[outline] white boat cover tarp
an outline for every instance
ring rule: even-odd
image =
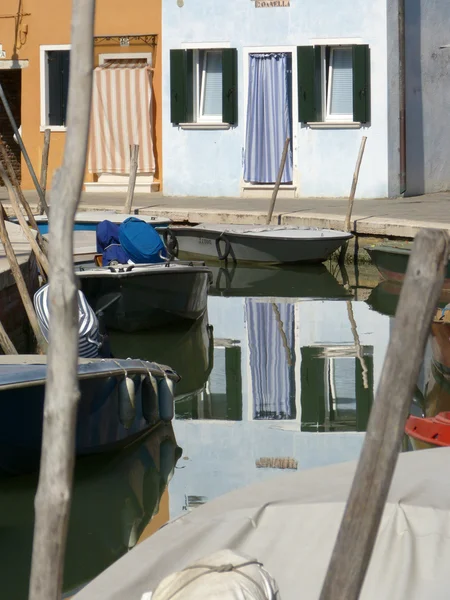
[[[283,600],[318,600],[357,463],[352,462],[284,475],[220,497],[171,522],[118,561],[76,595],[76,600],[140,600],[143,594],[155,590],[159,582],[170,573],[181,570],[195,561],[225,548],[254,557],[261,562],[277,583]],[[406,453],[400,456],[371,561],[360,598],[364,600],[375,599],[441,600],[449,598],[450,534],[450,447]],[[207,594],[198,598],[209,598]]]

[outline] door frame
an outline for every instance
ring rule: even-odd
[[[292,45],[286,46],[280,46],[252,46],[243,48],[243,56],[244,118],[244,140],[243,153],[245,153],[247,140],[246,135],[247,115],[248,111],[249,55],[253,53],[291,53],[292,59],[292,83],[291,87],[292,93],[292,134],[293,180],[292,184],[280,184],[280,190],[293,190],[295,196],[298,196],[299,186],[298,157],[298,105],[297,101],[298,95],[297,66],[297,47]],[[241,194],[243,195],[245,191],[256,190],[268,190],[268,195],[272,194],[273,184],[253,184],[244,181],[244,161],[242,161],[241,174]]]

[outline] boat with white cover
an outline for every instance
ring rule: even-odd
[[[119,560],[77,594],[73,600],[143,600],[150,597],[162,580],[171,573],[184,569],[198,560],[206,561],[213,553],[227,549],[256,558],[274,578],[279,588],[279,597],[285,600],[318,600],[357,465],[355,461],[274,477],[219,497],[172,521]],[[386,503],[373,552],[360,596],[361,600],[448,598],[448,566],[450,559],[450,545],[448,534],[450,515],[450,481],[447,475],[450,456],[450,447],[400,454]],[[204,594],[190,597],[209,597],[207,583],[202,580]],[[231,597],[232,586],[223,588],[223,598],[228,588]],[[264,596],[247,594],[246,598],[260,598]]]
[[[209,224],[205,223],[191,227],[167,228],[161,231],[167,248],[175,256],[182,255],[204,259],[229,260],[274,264],[283,263],[319,263],[324,261],[336,250],[352,237],[352,234],[341,231],[308,227]]]

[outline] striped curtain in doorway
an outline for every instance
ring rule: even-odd
[[[274,183],[278,173],[284,144],[287,137],[292,138],[291,83],[291,55],[286,53],[260,53],[249,55],[249,73],[244,178],[246,182],[259,184]],[[281,183],[291,183],[293,178],[292,149],[291,143],[282,177]]]
[[[153,147],[151,117],[152,91],[151,83],[152,73],[145,63],[131,60],[127,61],[118,60],[105,63],[94,70],[93,94],[91,121],[89,157],[88,165],[89,171],[95,173],[128,174],[130,170],[130,145],[139,144],[138,173],[154,174],[155,168],[155,161]]]

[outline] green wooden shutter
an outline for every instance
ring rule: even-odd
[[[299,121],[304,123],[317,121],[316,83],[316,54],[314,46],[299,46],[297,49],[297,64],[298,86],[298,107]]]
[[[356,122],[366,123],[370,121],[371,96],[370,85],[370,50],[368,45],[353,45],[353,120]]]
[[[176,124],[188,122],[188,65],[187,54],[185,50],[170,50],[170,81],[171,103],[171,123]]]
[[[66,117],[68,94],[70,54],[69,50],[62,51],[47,51],[48,79],[48,124],[55,126],[64,126],[66,122]]]
[[[222,122],[236,125],[238,121],[238,75],[237,50],[232,48],[222,50]]]

